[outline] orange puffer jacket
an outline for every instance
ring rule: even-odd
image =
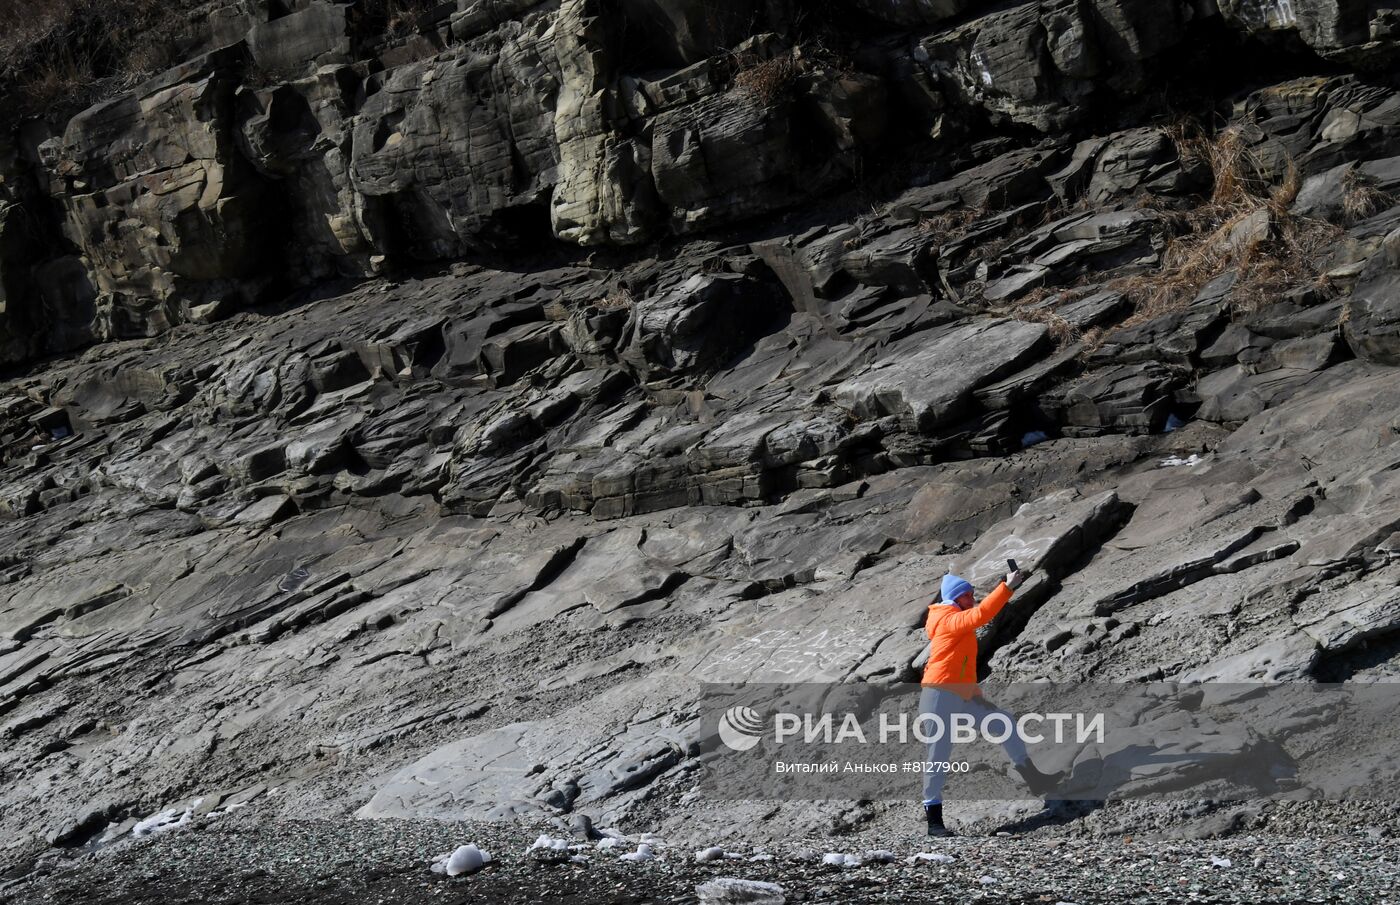
[[[967,686],[957,690],[962,697],[971,697],[977,690],[977,646],[976,629],[990,622],[1003,608],[1012,596],[1012,591],[1003,581],[976,606],[960,611],[957,607],[942,603],[934,603],[929,606],[925,627],[926,634],[930,641],[930,654],[921,682],[922,686],[953,685]]]

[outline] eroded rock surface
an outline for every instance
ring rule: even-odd
[[[1011,557],[1036,573],[984,637],[985,667],[1004,679],[1312,681],[1394,678],[1400,622],[1395,283],[1400,94],[1380,75],[1395,46],[1387,11],[1349,3],[1013,2],[986,13],[962,2],[832,3],[845,43],[817,46],[783,2],[711,4],[713,17],[680,0],[464,2],[428,8],[404,33],[366,35],[350,7],[311,1],[222,18],[194,58],[61,123],[32,122],[0,137],[0,357],[15,367],[0,384],[0,831],[17,846],[80,845],[182,801],[245,802],[277,790],[288,814],[502,818],[579,813],[685,831],[700,727],[690,704],[707,681],[910,681],[922,663],[922,610],[949,567],[988,588]],[[1190,223],[1225,177],[1145,99],[1178,72],[1194,46],[1214,55],[1230,128],[1263,201],[1207,236],[1225,248],[1290,248],[1297,267],[1241,255],[1182,277]],[[839,823],[838,807],[786,805],[751,816],[755,834]],[[1220,50],[1263,47],[1289,63],[1242,79]],[[1169,305],[1142,288],[1174,281],[1188,287]]]

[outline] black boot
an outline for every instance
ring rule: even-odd
[[[1032,794],[1039,796],[1054,790],[1065,776],[1064,770],[1049,775],[1042,772],[1029,760],[1015,768],[1025,782]]]
[[[926,804],[924,808],[927,822],[927,836],[932,837],[945,837],[954,835],[944,826],[941,802],[936,804]]]

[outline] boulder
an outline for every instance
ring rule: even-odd
[[[905,295],[931,291],[937,285],[936,268],[929,236],[918,227],[906,227],[860,243],[857,247],[845,253],[840,259],[842,269],[862,285],[888,286]]]
[[[961,206],[972,209],[1000,210],[1047,198],[1049,191],[1047,179],[1063,159],[1063,152],[1055,145],[1016,150],[998,156],[989,161],[966,169],[949,178],[930,185],[907,189],[890,204],[889,211],[896,218],[916,220],[936,216]]]
[[[712,369],[759,335],[770,324],[779,311],[771,301],[771,290],[754,280],[735,274],[694,275],[674,289],[634,301],[620,358],[647,381],[670,376],[695,376]]]
[[[1173,406],[1175,390],[1185,382],[1181,376],[1154,362],[1144,362],[1137,364],[1127,364],[1091,371],[1054,392],[1060,400],[1047,400],[1050,407],[1060,410],[1066,429],[1115,430],[1140,433],[1160,430]]]
[[[1158,263],[1165,241],[1161,215],[1145,210],[1072,215],[1047,225],[1014,242],[994,261],[988,263],[984,297],[994,301],[1013,298],[1032,288],[1045,285],[1063,285],[1084,274],[1107,270],[1127,272],[1140,271]]]
[[[968,412],[977,388],[1032,361],[1045,347],[1048,333],[1042,325],[1009,320],[984,319],[937,328],[891,347],[881,360],[832,389],[832,398],[861,418],[873,419],[895,414],[906,429],[931,434]]]
[[[806,172],[794,143],[794,104],[790,98],[779,98],[770,104],[739,89],[660,114],[652,123],[651,165],[658,197],[669,210],[672,227],[678,234],[783,208],[795,202],[806,192],[819,190],[826,175],[822,170]]]
[[[803,233],[753,243],[750,248],[766,263],[788,292],[797,311],[820,315],[826,308],[825,300],[832,297],[842,284],[843,271],[842,260],[848,246],[859,242],[859,231],[854,227],[837,228],[817,227]]]
[[[1169,136],[1159,129],[1145,128],[1117,133],[1109,137],[1097,151],[1085,191],[1090,203],[1102,204],[1143,193],[1159,195],[1181,194],[1200,183],[1184,170],[1175,146]]]

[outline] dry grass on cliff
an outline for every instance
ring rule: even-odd
[[[965,235],[986,212],[983,208],[961,207],[940,214],[923,217],[919,221],[917,227],[920,233],[928,238],[931,245],[940,247]]]
[[[417,29],[420,18],[427,12],[440,4],[440,0],[361,0],[354,8],[354,14],[364,21],[372,23],[390,37],[400,37]]]
[[[631,309],[635,302],[635,298],[631,290],[625,287],[617,287],[595,303],[597,308],[605,310]]]
[[[787,96],[798,74],[798,66],[792,54],[783,54],[741,70],[734,76],[734,83],[737,88],[748,93],[764,106],[771,106]]]
[[[1025,322],[1043,324],[1058,349],[1083,340],[1083,336],[1075,325],[1057,312],[1059,306],[1078,299],[1090,291],[1086,286],[1055,290],[1040,286],[1019,298],[1006,313],[1011,318]],[[1046,299],[1055,298],[1054,306],[1045,305]]]
[[[105,89],[119,88],[170,64],[170,50],[189,27],[188,12],[198,0],[0,0],[0,19],[6,23],[0,35],[0,92],[8,103],[30,113],[84,106],[102,95]]]
[[[1376,186],[1373,179],[1353,166],[1344,173],[1342,180],[1342,215],[1344,223],[1351,225],[1366,219],[1394,205],[1397,199],[1391,194]]]
[[[1212,175],[1210,194],[1186,211],[1159,198],[1144,196],[1139,205],[1160,212],[1169,232],[1158,269],[1115,278],[1103,284],[1092,274],[1084,274],[1079,284],[1068,287],[1035,289],[1016,299],[1004,314],[1021,320],[1045,324],[1059,345],[1078,343],[1086,354],[1096,349],[1111,330],[1135,325],[1187,308],[1210,282],[1233,271],[1236,278],[1229,295],[1234,312],[1244,315],[1272,304],[1286,291],[1308,283],[1320,284],[1320,263],[1342,234],[1341,227],[1321,220],[1294,215],[1290,209],[1301,187],[1301,176],[1290,162],[1281,177],[1274,176],[1249,149],[1239,131],[1229,129],[1210,137],[1196,130],[1180,130],[1173,135],[1184,167],[1201,162]],[[1100,288],[1119,292],[1131,303],[1131,313],[1121,322],[1080,332],[1055,311],[1059,306]],[[1344,196],[1345,218],[1363,218],[1394,202],[1388,195],[1359,180],[1346,182]],[[949,226],[941,222],[929,225],[929,231],[940,234]],[[1053,295],[1059,297],[1053,307],[1041,304]]]
[[[1167,243],[1159,270],[1112,280],[1107,287],[1126,294],[1135,311],[1122,326],[1130,326],[1188,307],[1209,282],[1233,270],[1237,279],[1230,293],[1235,310],[1246,313],[1268,305],[1290,288],[1318,278],[1317,258],[1341,235],[1337,227],[1324,221],[1292,215],[1290,208],[1301,186],[1301,177],[1291,161],[1277,180],[1248,148],[1239,130],[1227,129],[1212,138],[1196,134],[1176,135],[1181,160],[1188,165],[1195,158],[1207,164],[1212,175],[1212,191],[1206,202],[1189,211],[1162,210],[1174,234]]]

